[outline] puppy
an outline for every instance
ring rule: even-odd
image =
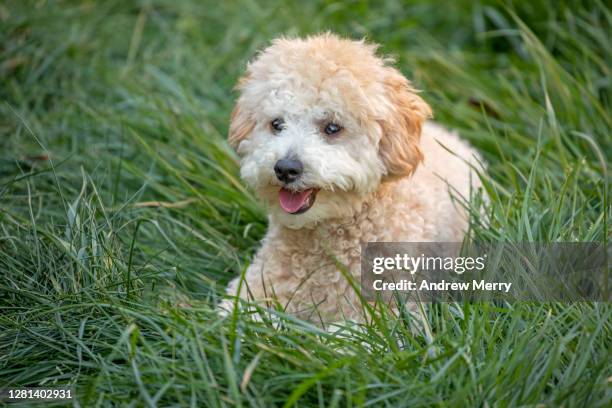
[[[301,39],[277,39],[251,62],[237,86],[240,95],[231,117],[228,141],[241,158],[241,177],[267,205],[269,216],[268,230],[242,282],[238,277],[230,283],[227,294],[264,303],[273,299],[287,311],[303,319],[319,322],[362,320],[363,312],[358,295],[337,266],[338,261],[360,282],[360,244],[377,241],[462,241],[468,224],[468,217],[461,205],[451,199],[451,193],[469,198],[471,189],[480,187],[478,175],[472,173],[479,162],[477,153],[455,134],[434,123],[425,121],[431,117],[431,109],[402,74],[390,65],[391,59],[376,56],[376,45],[344,39],[328,33]],[[228,297],[219,306],[230,311],[235,301]]]

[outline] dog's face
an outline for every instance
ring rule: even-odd
[[[367,194],[375,191],[383,180],[410,175],[422,158],[418,146],[422,122],[430,115],[430,108],[414,91],[407,80],[395,69],[385,65],[385,61],[375,55],[375,46],[326,34],[305,39],[278,39],[252,61],[237,87],[241,93],[232,115],[228,139],[241,158],[241,176],[268,204],[271,217],[285,226],[292,228],[311,227],[323,220],[348,216],[358,209]]]

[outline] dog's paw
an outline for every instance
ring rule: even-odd
[[[236,303],[234,299],[225,298],[220,301],[217,305],[216,310],[219,315],[223,318],[224,318],[230,315],[234,312],[236,306]]]

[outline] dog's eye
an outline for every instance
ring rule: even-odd
[[[324,131],[327,135],[332,135],[336,134],[342,130],[343,129],[342,126],[339,125],[334,123],[329,123],[325,126]]]
[[[282,131],[284,128],[284,120],[280,118],[276,118],[270,122],[270,125],[272,129],[275,133],[278,132]]]

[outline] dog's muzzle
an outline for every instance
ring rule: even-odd
[[[309,210],[314,203],[318,189],[312,188],[297,190],[290,188],[291,183],[297,181],[303,173],[304,167],[300,160],[293,158],[286,158],[277,161],[274,167],[275,174],[278,180],[282,182],[284,186],[279,191],[279,202],[280,206],[286,213],[293,214],[301,214]]]

